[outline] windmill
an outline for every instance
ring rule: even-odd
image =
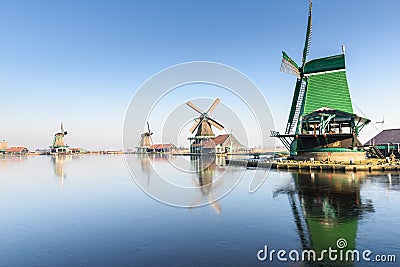
[[[201,142],[209,140],[215,136],[212,130],[212,126],[216,127],[217,129],[222,130],[224,126],[209,116],[213,112],[220,101],[217,97],[205,113],[203,112],[191,102],[189,100],[186,104],[201,115],[195,119],[195,124],[189,129],[192,134],[197,130],[195,137],[190,137],[189,140],[192,140],[191,149],[190,148],[191,153],[201,153],[200,149],[201,147]]]
[[[60,132],[55,133],[54,136],[52,144],[50,147],[52,153],[67,153],[68,151],[68,147],[69,147],[65,142],[64,138],[67,133],[64,129],[63,123],[61,122]]]
[[[147,124],[147,129],[148,131],[141,134],[141,138],[138,145],[137,149],[137,153],[147,153],[149,147],[151,147],[153,143],[152,140],[151,135],[153,135],[153,132],[151,132],[150,127],[148,121]]]
[[[297,78],[291,106],[289,111],[289,115],[284,134],[271,130],[271,137],[278,137],[289,151],[292,158],[303,160],[311,158],[318,160],[325,160],[325,155],[335,153],[335,157],[365,159],[365,151],[357,149],[362,145],[357,138],[363,127],[369,123],[369,119],[360,117],[354,113],[347,80],[345,61],[345,50],[343,45],[341,54],[311,60],[307,60],[310,48],[312,33],[312,1],[310,0],[309,5],[306,35],[300,66],[283,51],[281,71],[295,75]]]

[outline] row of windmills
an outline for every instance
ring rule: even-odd
[[[220,102],[220,99],[216,98],[208,109],[208,110],[204,112],[189,101],[186,104],[200,115],[194,119],[195,123],[189,130],[191,134],[196,133],[193,137],[189,137],[190,145],[190,154],[223,154],[228,153],[243,152],[245,149],[235,137],[231,134],[224,134],[215,136],[212,127],[222,130],[225,129],[223,125],[209,116],[215,109]],[[152,137],[153,133],[150,129],[149,123],[147,121],[147,131],[141,134],[136,152],[140,154],[146,153],[171,152],[176,151],[176,146],[172,144],[153,144]]]

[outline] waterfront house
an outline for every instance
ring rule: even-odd
[[[149,152],[156,153],[167,153],[175,151],[177,148],[174,144],[170,143],[168,144],[154,144],[149,147],[147,151]]]
[[[245,150],[244,146],[240,144],[240,142],[231,134],[225,134],[221,135],[218,135],[217,137],[204,141],[201,144],[202,148],[202,153],[210,154],[211,153],[221,154],[228,153],[237,153],[244,152]]]
[[[24,155],[28,153],[30,151],[25,147],[10,147],[8,148],[7,148],[6,152],[7,154],[16,155]]]
[[[370,146],[374,146],[386,157],[390,156],[393,153],[396,157],[400,157],[399,149],[400,147],[400,129],[388,129],[382,131],[374,137],[369,140],[369,141],[365,143],[365,145]]]

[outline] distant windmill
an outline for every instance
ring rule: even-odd
[[[139,147],[138,145],[137,153],[147,153],[148,148],[152,146],[153,142],[152,141],[151,135],[153,135],[153,132],[151,132],[148,121],[147,123],[147,127],[148,131],[141,134],[141,138],[139,142]]]
[[[64,130],[63,124],[61,121],[61,131],[57,133],[55,133],[52,144],[50,147],[52,153],[65,153],[68,151],[68,147],[70,146],[66,145],[64,138],[66,134],[67,136],[67,131]]]
[[[188,101],[186,104],[194,110],[200,114],[200,115],[196,120],[195,118],[195,123],[190,129],[190,133],[194,133],[197,128],[196,138],[197,137],[214,137],[214,134],[212,130],[211,126],[213,126],[220,130],[221,130],[225,127],[219,123],[215,120],[209,117],[209,116],[216,107],[220,101],[217,97],[215,100],[206,112],[203,112],[192,103],[193,102]]]

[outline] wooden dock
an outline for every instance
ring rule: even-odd
[[[284,161],[280,162],[276,161],[272,162],[267,162],[252,160],[227,160],[227,164],[240,166],[252,168],[258,167],[259,168],[268,168],[280,170],[308,170],[336,172],[356,172],[360,171],[367,172],[384,172],[391,171],[400,172],[400,162],[388,163],[380,161],[376,161],[374,162],[368,161],[355,164],[339,163],[330,162],[326,163],[318,162],[310,163],[312,162],[294,161]]]

